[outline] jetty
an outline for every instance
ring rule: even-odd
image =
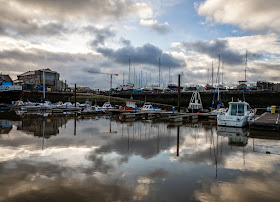
[[[249,121],[249,123],[250,129],[265,130],[279,130],[280,128],[280,120],[279,113],[273,113],[265,112],[260,116],[256,118],[253,120]]]

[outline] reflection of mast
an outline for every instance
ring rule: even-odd
[[[76,114],[75,112],[74,126],[74,136],[76,136],[76,123],[77,119]]]
[[[43,117],[43,134],[42,147],[42,151],[44,148],[44,139],[45,125],[45,119]]]
[[[157,145],[157,153],[159,153],[159,125],[158,127],[158,132]]]
[[[128,152],[129,150],[129,129],[127,125],[128,138]]]
[[[179,138],[180,128],[178,125],[177,130],[177,156],[179,156]]]

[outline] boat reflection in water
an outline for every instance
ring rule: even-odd
[[[249,132],[244,128],[237,128],[217,127],[215,122],[205,121],[174,123],[157,120],[135,120],[123,122],[114,117],[81,116],[50,116],[46,117],[38,116],[9,116],[5,114],[0,120],[0,201],[246,201],[271,201],[280,199],[280,155],[272,155],[279,153],[280,140],[248,138]],[[270,154],[265,154],[268,149]]]
[[[233,146],[239,146],[243,147],[247,145],[248,144],[249,130],[248,128],[242,128],[226,127],[218,126],[217,130],[217,134],[220,136],[228,137],[228,145]]]

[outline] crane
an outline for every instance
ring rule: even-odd
[[[87,71],[90,73],[97,74],[101,74],[110,75],[110,89],[112,89],[112,76],[118,76],[118,74],[108,73],[99,72],[91,71]]]

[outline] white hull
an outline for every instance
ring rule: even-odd
[[[239,127],[243,127],[247,125],[248,125],[248,116],[239,116],[223,115],[218,115],[217,118],[217,122],[219,126],[224,126]]]

